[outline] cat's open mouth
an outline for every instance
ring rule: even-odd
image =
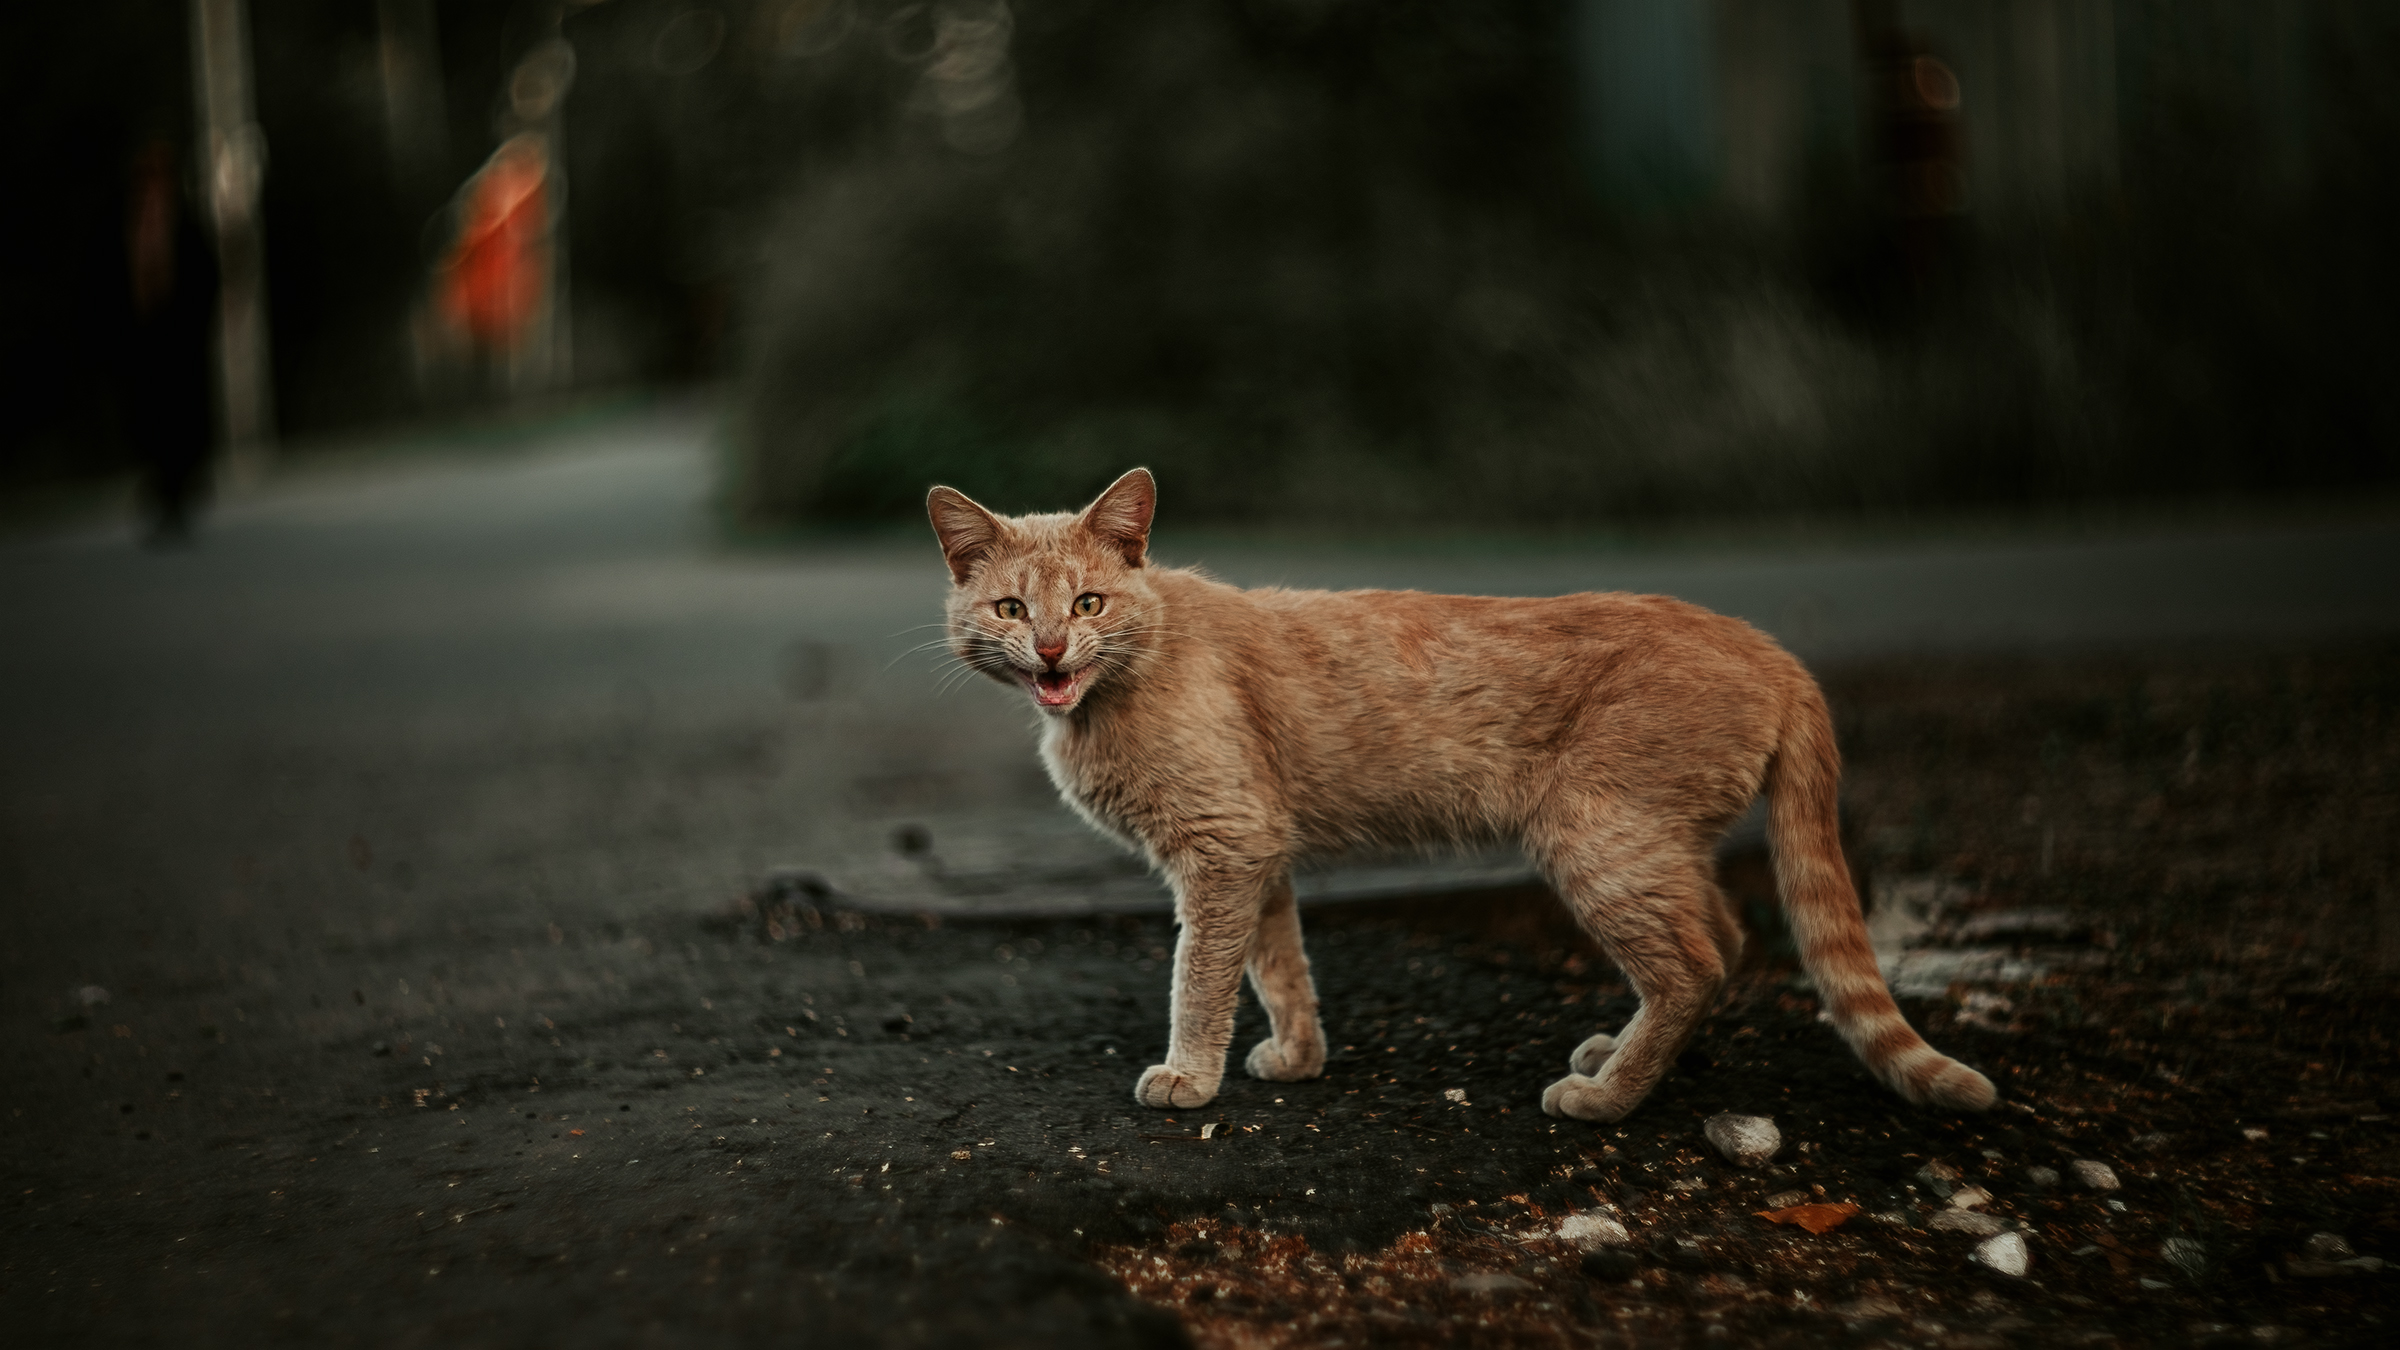
[[[1066,707],[1071,705],[1079,695],[1092,669],[1088,666],[1074,672],[1060,671],[1031,672],[1026,675],[1027,682],[1039,705],[1045,707]]]

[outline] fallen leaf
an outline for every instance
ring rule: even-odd
[[[569,1130],[569,1134],[574,1137],[583,1137],[584,1131],[578,1128]]]
[[[1757,1212],[1757,1216],[1773,1222],[1799,1226],[1814,1234],[1823,1234],[1838,1227],[1862,1210],[1857,1204],[1843,1202],[1800,1204],[1774,1210]]]

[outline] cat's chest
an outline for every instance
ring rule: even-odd
[[[1042,761],[1052,781],[1068,804],[1095,826],[1129,844],[1139,846],[1149,832],[1144,827],[1157,812],[1159,794],[1153,781],[1156,765],[1145,766],[1107,738],[1062,722],[1046,727],[1039,747]]]

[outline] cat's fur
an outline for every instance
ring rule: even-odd
[[[1710,1008],[1741,948],[1741,931],[1713,877],[1712,844],[1760,791],[1768,792],[1777,881],[1803,959],[1836,1026],[1875,1074],[1909,1101],[1954,1109],[1986,1109],[1996,1098],[1987,1078],[1931,1049],[1902,1018],[1881,978],[1837,839],[1838,755],[1822,694],[1797,660],[1749,625],[1668,598],[1614,593],[1508,600],[1380,591],[1243,590],[1146,560],[1155,485],[1137,468],[1079,513],[1000,518],[950,488],[934,488],[927,504],[955,584],[946,607],[952,651],[985,675],[1028,690],[1045,713],[1040,754],[1064,797],[1095,825],[1142,848],[1172,883],[1182,928],[1174,959],[1170,1050],[1138,1080],[1136,1097],[1149,1107],[1200,1107],[1218,1092],[1245,967],[1271,1024],[1246,1061],[1252,1075],[1282,1081],[1318,1076],[1326,1050],[1288,872],[1295,858],[1353,847],[1492,838],[1518,839],[1639,993],[1641,1006],[1617,1035],[1586,1039],[1541,1100],[1550,1114],[1613,1122],[1639,1105]]]

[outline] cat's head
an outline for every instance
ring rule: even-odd
[[[1011,517],[996,515],[953,488],[934,487],[927,508],[955,584],[946,605],[950,646],[961,661],[997,680],[1024,688],[1043,711],[1062,716],[1082,705],[1096,690],[1129,677],[1154,645],[1158,602],[1145,552],[1155,503],[1155,483],[1146,468],[1128,471],[1081,512]]]

